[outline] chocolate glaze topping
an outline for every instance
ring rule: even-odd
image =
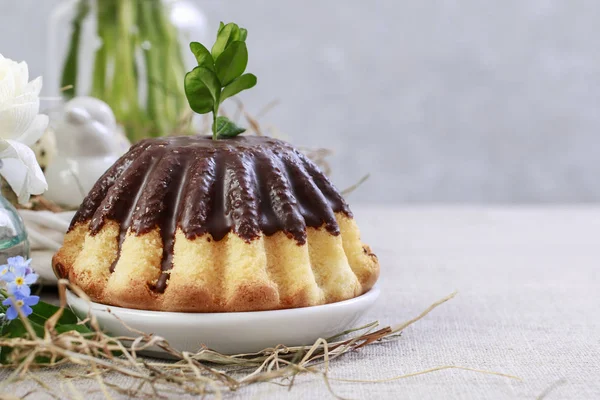
[[[115,163],[98,181],[83,202],[71,224],[71,229],[78,223],[90,221],[90,233],[96,235],[109,219],[120,224],[119,249],[128,230],[137,235],[159,228],[163,243],[162,274],[154,290],[161,292],[165,290],[172,263],[175,231],[180,228],[189,240],[208,233],[215,240],[220,240],[230,231],[249,243],[263,233],[269,236],[280,231],[295,239],[299,245],[306,243],[306,228],[323,226],[333,235],[340,234],[334,213],[341,212],[351,217],[351,213],[345,201],[328,179],[313,162],[286,142],[266,137],[248,136],[216,141],[204,136],[183,136],[140,141]]]

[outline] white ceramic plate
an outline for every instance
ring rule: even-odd
[[[97,303],[89,303],[67,291],[67,302],[78,317],[85,318],[90,310],[96,317],[101,327],[108,333],[113,335],[134,336],[115,316],[133,328],[148,333],[153,333],[167,339],[172,346],[182,351],[196,352],[204,344],[209,348],[225,354],[237,354],[254,352],[280,344],[289,346],[304,345],[312,345],[316,339],[331,337],[347,329],[355,327],[358,320],[374,303],[380,294],[377,286],[368,292],[356,298],[336,303],[318,306],[282,310],[251,312],[221,313],[188,313],[149,311],[109,306]],[[162,355],[151,352],[155,356]]]

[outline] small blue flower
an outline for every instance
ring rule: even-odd
[[[2,280],[6,281],[8,285],[7,286],[9,293],[14,294],[18,292],[25,296],[29,296],[31,294],[31,290],[29,286],[37,281],[38,275],[32,272],[28,266],[23,265],[19,265],[12,268],[12,271],[7,272],[2,278]]]
[[[0,280],[6,281],[5,280],[5,276],[13,271],[13,267],[9,264],[5,264],[5,265],[0,266]]]
[[[6,299],[1,304],[9,307],[6,312],[6,318],[9,320],[15,320],[18,316],[19,307],[24,316],[29,316],[33,311],[31,307],[39,303],[39,296],[27,296],[17,292],[12,296]]]
[[[12,276],[10,273],[14,272],[15,268],[20,267],[24,267],[27,275],[33,272],[30,266],[31,259],[27,260],[21,256],[17,256],[13,257],[7,259],[7,264],[0,266],[0,280],[7,282],[13,280]]]
[[[16,257],[11,257],[7,259],[7,261],[8,265],[14,268],[20,266],[27,268],[27,273],[30,273],[34,271],[30,268],[30,264],[32,260],[30,259],[25,259],[24,257],[20,256],[14,256]]]

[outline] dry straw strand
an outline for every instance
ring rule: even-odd
[[[376,381],[351,380],[329,376],[329,366],[336,358],[365,346],[400,338],[399,332],[423,318],[437,307],[454,297],[455,292],[433,304],[415,318],[393,327],[389,326],[380,328],[378,321],[360,327],[348,330],[328,339],[319,338],[312,346],[297,346],[291,347],[280,345],[252,354],[225,355],[203,347],[196,353],[182,352],[172,347],[164,338],[133,330],[131,337],[111,337],[102,331],[93,315],[89,315],[86,321],[93,331],[92,335],[85,335],[75,331],[58,333],[55,328],[61,314],[62,308],[45,324],[43,337],[37,337],[26,318],[20,316],[29,333],[27,338],[0,338],[0,346],[12,348],[12,364],[1,367],[14,369],[9,377],[0,384],[0,390],[7,390],[9,385],[28,379],[37,383],[41,390],[54,397],[60,397],[40,379],[36,379],[33,371],[43,369],[50,372],[55,371],[54,367],[62,366],[59,373],[64,384],[63,391],[68,392],[71,397],[86,397],[75,386],[75,381],[92,378],[105,398],[110,398],[112,392],[140,398],[158,398],[166,395],[185,394],[221,398],[225,391],[236,391],[246,386],[263,383],[277,384],[292,389],[298,374],[310,374],[321,377],[329,392],[338,398],[332,387],[332,381],[373,383],[390,381],[447,369],[459,369],[511,378],[515,377],[505,374],[457,366],[445,366]],[[137,354],[152,347],[158,347],[178,360],[172,363],[141,358]],[[62,307],[66,306],[66,288],[88,301],[84,292],[62,279],[59,283],[59,293]],[[135,383],[129,388],[120,388],[111,382],[110,378],[116,376],[127,377]],[[53,360],[48,364],[37,361],[41,355]]]

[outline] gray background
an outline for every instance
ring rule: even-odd
[[[274,98],[282,101],[263,121],[274,126],[295,144],[335,149],[333,180],[340,187],[347,187],[368,171],[372,178],[349,199],[353,202],[587,202],[600,200],[600,162],[598,158],[600,139],[600,70],[599,65],[600,1],[503,0],[421,1],[310,0],[292,1],[196,0],[215,30],[219,20],[235,21],[249,28],[250,70],[258,76],[261,83],[242,98],[254,113]],[[57,0],[0,0],[0,53],[14,59],[28,61],[33,75],[44,74],[46,21]]]

